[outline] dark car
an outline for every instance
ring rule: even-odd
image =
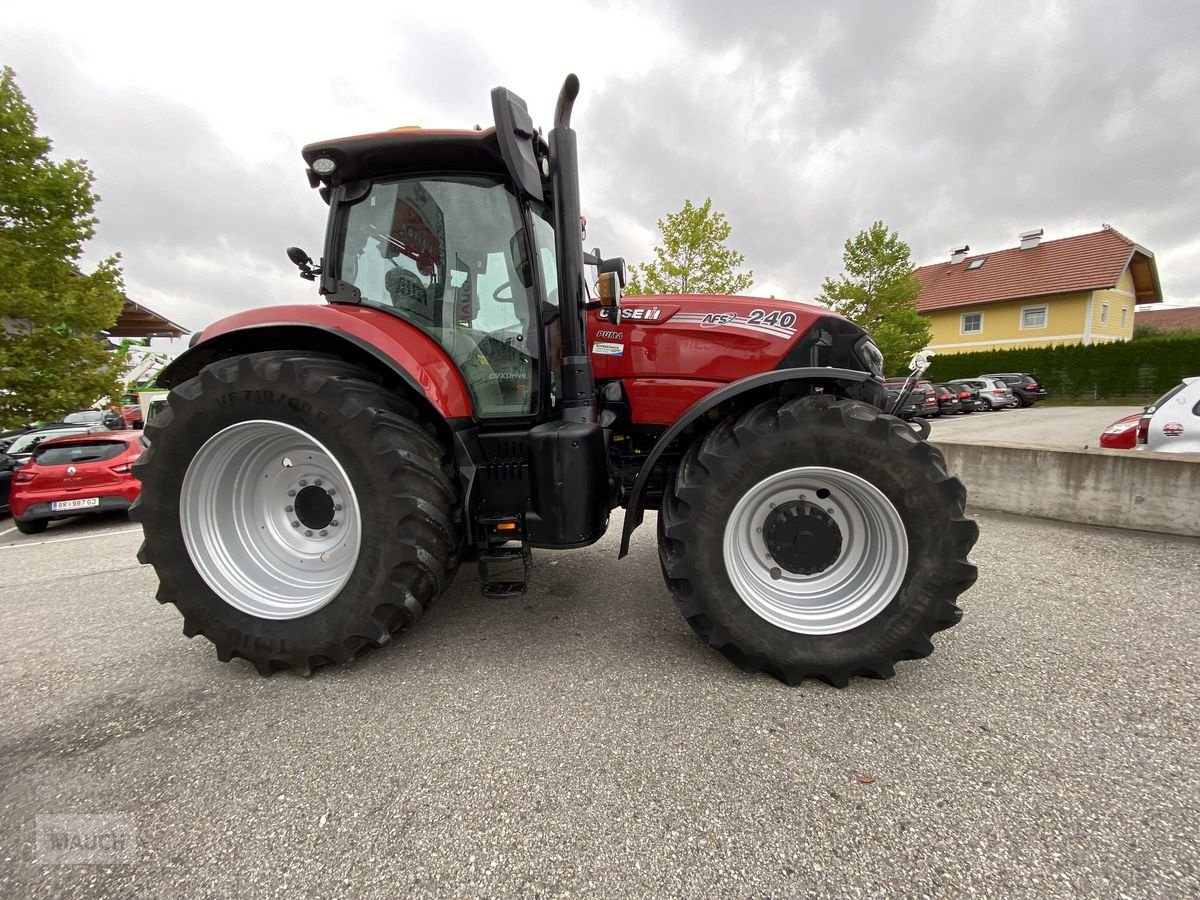
[[[7,515],[9,511],[10,490],[13,473],[17,466],[17,460],[0,452],[0,515]]]
[[[120,414],[112,410],[89,409],[67,414],[59,421],[63,424],[72,425],[101,425],[114,430],[122,428],[124,423]]]
[[[940,410],[932,383],[924,378],[916,383],[909,399],[919,398],[920,405],[919,410],[911,414],[917,416],[935,416],[940,415]],[[885,390],[899,392],[907,382],[907,378],[899,377],[885,379]]]
[[[18,530],[25,535],[43,532],[51,519],[129,509],[140,492],[140,482],[132,473],[132,464],[148,445],[139,432],[103,432],[52,439],[38,445],[28,463],[15,471],[10,499],[11,511]]]
[[[978,389],[968,384],[961,382],[947,382],[945,387],[956,392],[964,413],[968,413],[988,409],[987,404],[982,400]]]
[[[1034,376],[1028,373],[990,373],[980,377],[989,377],[1001,380],[1010,386],[1021,407],[1030,407],[1038,400],[1044,399],[1047,395],[1047,391]]]
[[[938,403],[939,409],[942,415],[959,413],[963,411],[957,392],[944,385],[934,385],[935,396]]]
[[[925,395],[924,391],[913,391],[900,410],[895,413],[898,417],[907,420],[923,414]],[[901,386],[885,386],[886,394],[886,410],[891,410],[901,391]]]

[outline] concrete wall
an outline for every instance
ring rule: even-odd
[[[1072,522],[1200,537],[1200,454],[1174,454],[1133,451],[1068,449],[1034,444],[992,444],[939,440],[933,443],[944,453],[949,471],[959,477],[967,488],[969,506]]]

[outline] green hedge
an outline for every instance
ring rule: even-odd
[[[927,376],[937,382],[970,377],[990,372],[1022,372],[1034,374],[1046,388],[1050,397],[1092,399],[1159,396],[1188,376],[1200,375],[1200,334],[1184,337],[1154,337],[1115,343],[985,351],[936,355]]]

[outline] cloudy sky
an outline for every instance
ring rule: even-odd
[[[120,251],[130,296],[192,329],[240,308],[317,299],[283,254],[294,243],[319,256],[325,208],[305,179],[298,148],[313,140],[410,124],[459,128],[490,124],[489,89],[501,83],[528,99],[535,121],[548,127],[561,77],[574,70],[584,85],[573,122],[579,134],[589,244],[633,261],[647,259],[663,215],[709,195],[733,224],[732,243],[756,274],[752,293],[809,300],[825,276],[839,273],[844,239],[881,218],[911,245],[915,264],[938,261],[963,242],[977,252],[1015,246],[1018,232],[1042,226],[1048,240],[1112,225],[1155,253],[1167,301],[1200,305],[1200,5],[1193,2],[790,2],[694,0],[629,4],[559,0],[534,3],[458,2],[123,3],[6,4],[0,31],[0,64],[11,65],[58,157],[86,157],[96,174],[101,222],[92,257]]]

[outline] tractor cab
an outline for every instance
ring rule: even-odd
[[[523,100],[500,87],[492,95],[495,127],[470,131],[444,131],[407,128],[310,144],[302,150],[311,183],[331,207],[320,269],[320,293],[331,303],[372,307],[398,317],[435,340],[453,360],[470,392],[477,420],[546,420],[555,416],[563,395],[561,295],[568,292],[576,302],[583,276],[581,249],[573,269],[559,273],[554,196],[574,198],[558,207],[579,207],[573,142],[568,160],[556,160],[557,177],[551,178],[551,147],[533,127]],[[566,129],[571,99],[560,100],[559,132]],[[575,307],[567,327],[582,336],[581,310]],[[578,225],[568,226],[574,240]],[[302,272],[308,260],[300,253]]]

